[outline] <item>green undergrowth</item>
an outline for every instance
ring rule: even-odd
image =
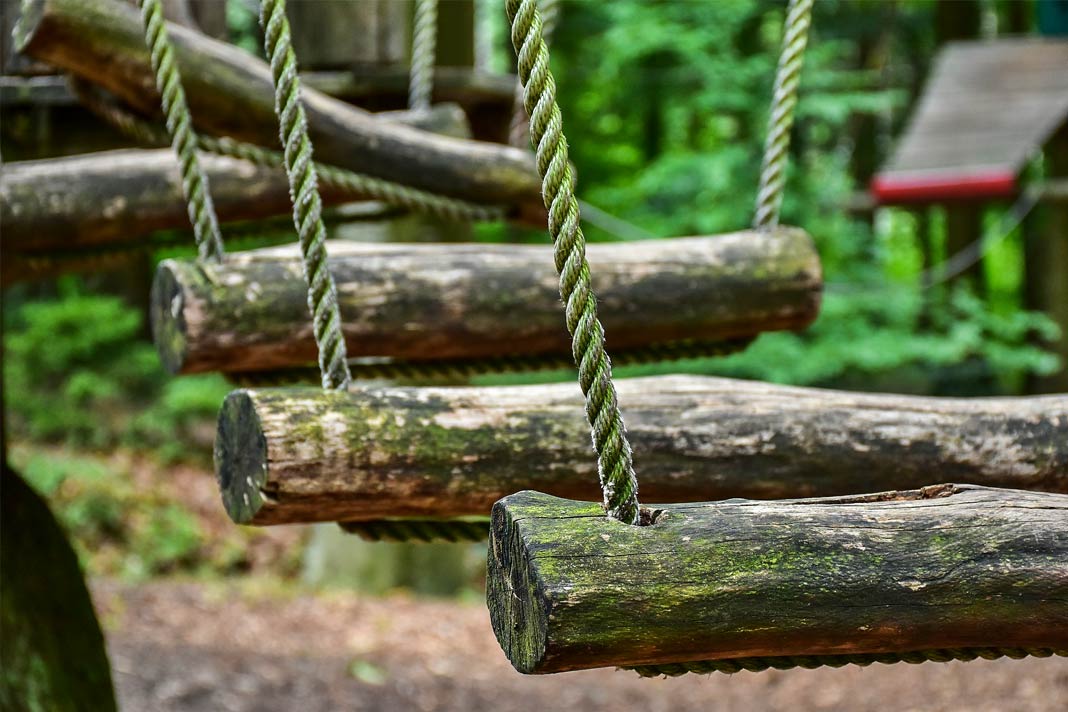
[[[267,530],[233,526],[209,495],[215,485],[211,473],[190,468],[177,472],[152,460],[123,454],[104,456],[63,448],[42,448],[19,443],[11,451],[12,464],[33,488],[43,495],[68,535],[89,575],[139,580],[162,575],[188,575],[212,577],[247,571],[260,564],[273,575],[293,576],[299,568],[299,536],[288,542],[268,542],[272,535]]]
[[[5,355],[3,367],[6,414],[10,436],[37,442],[98,449],[127,447],[151,453],[164,461],[195,461],[207,465],[217,410],[230,386],[218,375],[172,378],[163,371],[153,346],[145,339],[143,317],[117,297],[83,292],[76,280],[63,280],[55,297],[25,302],[5,311]]]

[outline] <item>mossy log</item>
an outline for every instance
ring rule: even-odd
[[[843,656],[827,660],[834,665],[853,661],[844,656],[925,651],[982,648],[1025,649],[1043,655],[1068,653],[1068,496],[941,484],[917,490],[831,499],[671,504],[647,513],[655,523],[633,527],[606,518],[600,504],[561,499],[537,492],[520,492],[494,504],[488,558],[487,596],[493,629],[511,663],[522,673],[548,673],[607,666],[641,667],[700,661],[793,656]]]
[[[471,244],[434,245],[371,245],[335,242],[330,245],[330,267],[336,283],[349,355],[425,360],[537,354],[570,354],[570,342],[564,327],[551,246]],[[620,349],[681,339],[735,339],[777,329],[802,329],[816,317],[821,293],[820,261],[809,237],[801,230],[783,227],[773,233],[741,232],[721,236],[589,245],[588,254],[610,347]],[[316,355],[299,252],[294,245],[232,255],[221,265],[198,265],[192,261],[169,260],[160,265],[153,287],[153,331],[163,363],[174,373],[271,370],[314,363]]]
[[[574,383],[506,387],[364,387],[341,393],[314,388],[241,390],[229,395],[221,411],[216,445],[216,467],[227,511],[237,522],[259,524],[411,517],[485,516],[496,499],[528,487],[574,499],[600,499],[596,470],[579,390]],[[666,376],[617,380],[619,398],[634,451],[642,502],[700,501],[736,497],[768,499],[848,494],[921,486],[942,480],[1068,493],[1068,396],[978,399],[926,398],[800,388],[698,376]]]
[[[519,212],[544,223],[539,180],[530,153],[503,146],[438,136],[390,122],[378,121],[369,113],[307,87],[303,96],[317,160],[432,191],[478,202],[519,206]],[[15,33],[19,51],[97,83],[145,113],[159,112],[160,100],[155,84],[137,8],[114,0],[24,0],[23,13]],[[279,145],[269,65],[233,46],[171,23],[169,29],[195,125],[209,133],[225,135],[271,147]]]

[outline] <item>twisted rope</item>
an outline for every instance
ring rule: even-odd
[[[339,522],[339,526],[347,533],[358,535],[366,541],[421,542],[425,543],[438,542],[447,542],[451,543],[470,542],[478,543],[486,541],[489,531],[489,518],[477,520],[409,520],[405,519]]]
[[[170,42],[160,0],[141,0],[142,17],[145,28],[145,37],[150,53],[157,87],[161,95],[170,141],[178,159],[183,189],[200,259],[214,261],[219,261],[224,253],[221,233],[210,194],[207,178],[200,167],[196,152],[196,135],[192,123],[173,49]]]
[[[542,36],[542,23],[534,0],[508,0],[506,4],[511,26],[512,42],[518,56],[518,72],[524,87],[525,108],[530,116],[530,132],[536,147],[536,162],[542,181],[543,201],[549,213],[548,227],[554,246],[556,268],[560,275],[560,292],[565,305],[567,327],[572,336],[572,351],[579,373],[579,383],[586,400],[586,411],[598,460],[599,477],[608,515],[629,524],[638,523],[637,481],[633,469],[631,452],[612,379],[610,361],[605,351],[604,329],[598,318],[596,302],[590,283],[590,270],[585,254],[585,238],[581,228],[566,140],[563,134],[562,117],[556,98],[555,81],[549,68],[549,54]]]
[[[674,677],[688,673],[709,674],[713,672],[734,673],[744,670],[756,672],[772,669],[785,670],[795,668],[813,669],[825,666],[838,668],[850,664],[867,667],[873,663],[893,664],[903,662],[913,664],[928,662],[971,661],[979,658],[993,660],[1005,657],[1020,659],[1030,656],[1044,658],[1053,656],[1068,657],[1068,649],[1043,648],[984,647],[950,648],[902,652],[846,654],[830,655],[756,657],[690,662],[674,664],[638,666],[622,668],[633,670],[643,677],[667,676]]]
[[[769,230],[777,226],[782,202],[791,131],[798,98],[798,87],[811,20],[813,0],[790,0],[785,23],[783,44],[776,75],[754,218],[754,229]]]
[[[413,110],[424,110],[430,108],[433,88],[433,78],[436,50],[437,21],[438,7],[437,0],[416,0],[413,27],[413,41],[409,80],[409,108]]]
[[[542,355],[519,355],[465,360],[364,362],[350,361],[350,370],[355,380],[383,379],[432,380],[438,379],[457,380],[489,373],[507,373],[565,369],[573,367],[573,359],[568,356]],[[648,345],[616,353],[616,364],[622,366],[674,361],[724,355],[743,350],[752,342],[751,337],[730,340],[708,341],[680,341]],[[312,381],[319,375],[316,369],[309,367],[275,371],[228,373],[227,377],[237,385],[252,388],[283,385]]]
[[[283,0],[262,0],[261,11],[265,50],[271,67],[275,94],[275,108],[280,124],[280,136],[284,151],[284,166],[289,180],[294,212],[294,223],[298,232],[306,279],[309,285],[308,300],[318,352],[323,387],[329,389],[343,389],[351,382],[334,281],[328,269],[321,199],[318,192],[315,166],[312,161],[312,146],[307,131],[306,119],[300,95],[300,82]]]
[[[431,193],[401,184],[337,167],[315,162],[315,166],[322,183],[355,198],[379,200],[390,205],[396,206],[458,222],[478,222],[502,220],[507,211],[501,206],[482,205]],[[73,92],[86,108],[136,142],[147,145],[166,145],[168,139],[164,131],[103,97],[82,80],[74,79],[71,83]],[[282,153],[253,144],[224,137],[215,137],[197,134],[197,148],[210,153],[238,158],[265,167],[284,168],[284,157]]]
[[[530,148],[529,118],[525,107],[523,87],[520,81],[516,87],[513,109],[509,132],[509,144],[515,147],[526,149]],[[559,22],[560,12],[560,0],[540,0],[540,9],[542,21],[542,36],[547,46],[551,45],[552,37]]]

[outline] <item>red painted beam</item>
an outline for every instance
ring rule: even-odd
[[[1016,173],[1007,171],[992,170],[978,173],[933,172],[929,173],[884,173],[876,175],[871,183],[870,190],[877,203],[883,204],[933,203],[963,200],[987,200],[1013,196],[1017,191]]]

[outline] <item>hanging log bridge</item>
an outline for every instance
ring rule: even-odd
[[[540,226],[545,223],[539,181],[530,153],[499,145],[439,136],[390,122],[378,121],[369,113],[307,87],[302,93],[317,160],[437,193],[482,203],[514,206],[517,214]],[[103,87],[147,115],[156,115],[160,105],[138,9],[114,0],[25,0],[22,16],[15,32],[18,51],[49,63]],[[277,146],[278,136],[269,66],[260,60],[233,46],[171,23],[169,30],[190,108],[197,127],[206,133],[231,137],[270,147]]]
[[[562,384],[498,387],[368,387],[333,393],[314,388],[239,390],[229,395],[221,411],[216,446],[216,467],[226,509],[238,523],[271,524],[408,517],[423,518],[486,516],[495,500],[527,487],[573,499],[600,500],[596,472],[577,385]],[[667,376],[618,380],[617,386],[640,477],[642,502],[698,501],[738,497],[767,499],[845,494],[918,487],[940,480],[1068,493],[1068,395],[1021,398],[955,399],[853,393],[696,376]]]
[[[330,268],[336,284],[349,357],[382,356],[411,360],[456,359],[517,355],[570,354],[570,342],[560,321],[558,281],[549,245],[377,245],[338,242],[330,247]],[[772,233],[742,232],[719,236],[590,245],[588,253],[605,324],[615,350],[681,339],[736,339],[771,330],[805,328],[817,315],[821,291],[820,261],[809,236],[799,229],[782,228]],[[160,265],[153,287],[152,308],[153,334],[164,365],[175,374],[216,370],[238,372],[286,368],[314,363],[316,351],[308,316],[301,260],[294,245],[233,255],[219,265],[199,265],[192,261],[168,260]]]
[[[489,550],[487,596],[493,629],[511,663],[522,673],[546,673],[606,666],[636,667],[643,674],[873,662],[904,653],[905,660],[1068,654],[1068,496],[957,485],[938,485],[916,490],[824,499],[673,504],[646,511],[648,526],[629,526],[606,518],[600,504],[568,500],[530,491],[509,496],[493,507]]]

